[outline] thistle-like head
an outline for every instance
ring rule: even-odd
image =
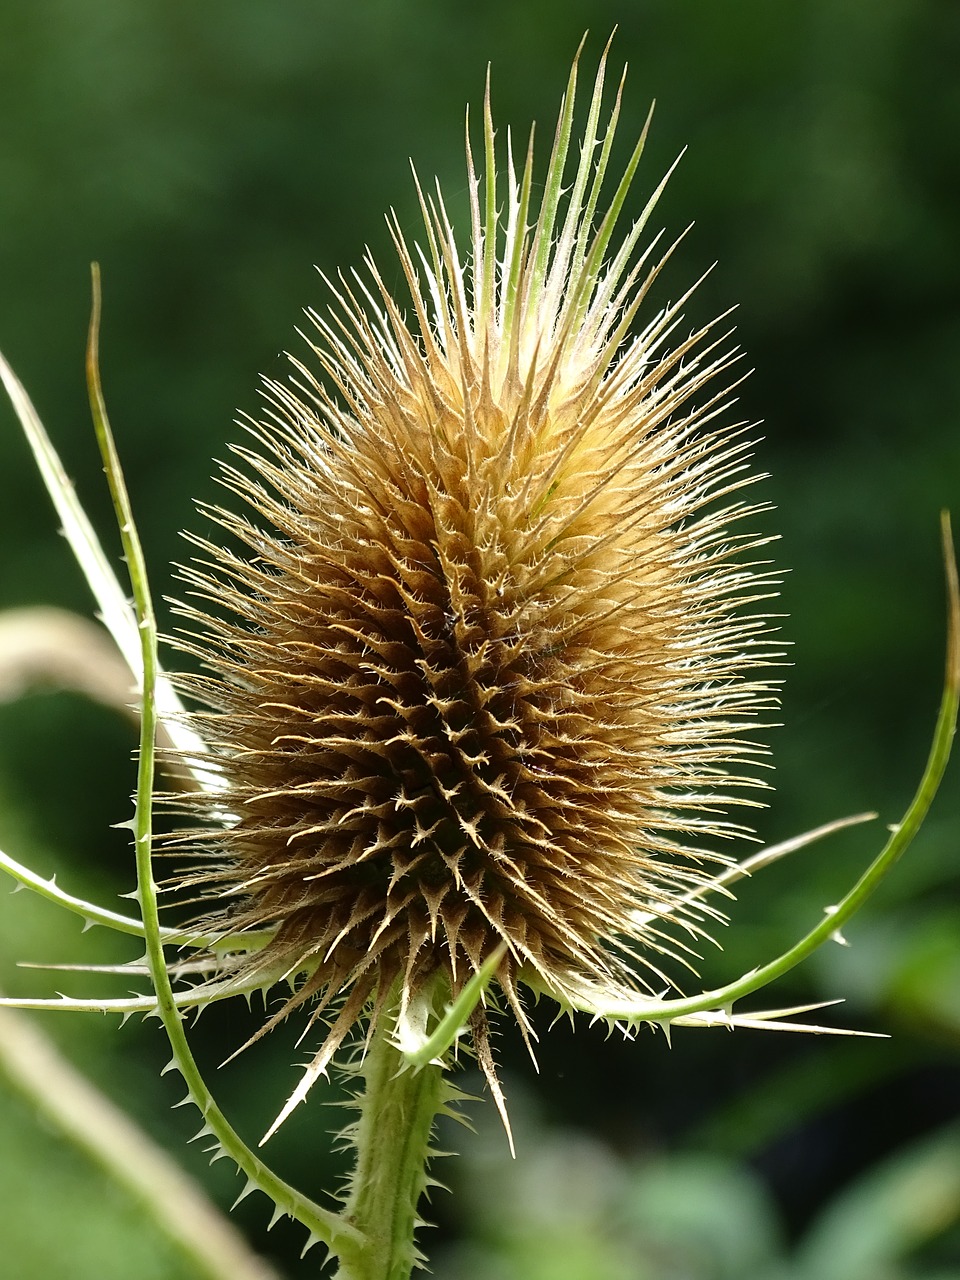
[[[434,990],[453,996],[496,953],[496,983],[524,1026],[522,984],[579,1006],[595,991],[614,1002],[663,979],[657,964],[705,919],[700,897],[715,872],[711,842],[732,832],[724,810],[750,777],[751,732],[771,697],[764,680],[767,574],[742,557],[758,540],[741,532],[750,439],[721,415],[732,357],[705,329],[683,337],[679,302],[644,320],[640,308],[663,262],[636,248],[659,190],[619,242],[613,238],[643,146],[642,137],[611,196],[602,197],[620,102],[601,128],[602,63],[577,158],[570,164],[575,69],[561,111],[540,203],[535,200],[532,145],[518,174],[508,142],[505,174],[498,175],[487,94],[482,181],[467,150],[472,221],[466,253],[458,245],[440,194],[422,197],[424,245],[410,248],[395,218],[391,228],[408,292],[395,300],[375,265],[336,284],[291,385],[268,383],[268,412],[223,478],[248,507],[246,516],[216,509],[214,519],[245,548],[240,555],[203,541],[204,557],[185,576],[214,610],[191,606],[192,649],[207,669],[186,686],[209,707],[202,723],[221,788],[190,801],[209,829],[187,836],[204,861],[186,880],[201,894],[204,932],[269,930],[269,942],[237,963],[268,981],[298,975],[297,989],[278,1016],[311,999],[316,1016],[340,1008],[319,1058],[325,1063],[364,1010],[375,1020],[390,999],[407,1007]],[[483,1007],[471,1022],[480,1063],[492,1074]]]

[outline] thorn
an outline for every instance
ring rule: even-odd
[[[301,1259],[305,1256],[308,1251],[315,1245],[320,1242],[320,1237],[313,1232],[310,1232],[306,1242],[300,1255]]]
[[[177,1059],[173,1056],[162,1068],[159,1075],[162,1077],[169,1073],[172,1070],[178,1069]]]
[[[236,1209],[239,1204],[248,1196],[253,1192],[259,1189],[258,1185],[252,1178],[248,1177],[244,1186],[234,1201],[231,1207],[231,1211]]]
[[[830,934],[830,939],[842,946],[848,946],[849,944],[839,929]],[[836,914],[839,908],[835,905],[824,907],[824,914],[829,917]],[[890,830],[895,831],[896,827],[891,827]]]
[[[272,1230],[281,1217],[286,1216],[283,1208],[278,1204],[274,1202],[274,1210],[267,1228],[268,1231]]]

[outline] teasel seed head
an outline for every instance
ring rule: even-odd
[[[311,314],[313,367],[295,358],[292,384],[266,383],[267,411],[222,477],[249,513],[211,512],[242,552],[197,539],[203,556],[184,572],[194,598],[187,648],[207,669],[182,683],[208,710],[197,713],[222,790],[198,793],[186,803],[205,825],[175,837],[200,863],[180,880],[199,900],[204,933],[270,930],[268,944],[235,960],[243,976],[297,980],[273,1022],[304,1002],[331,1024],[313,1066],[323,1067],[357,1021],[439,989],[452,997],[503,943],[495,983],[527,1032],[521,986],[582,1006],[584,992],[602,990],[611,1001],[665,984],[662,955],[683,956],[712,913],[701,902],[720,857],[708,847],[736,830],[723,815],[744,786],[756,786],[753,730],[769,705],[768,572],[749,558],[759,539],[730,529],[759,509],[739,497],[751,475],[749,429],[723,418],[733,354],[705,328],[678,339],[683,298],[643,323],[639,310],[665,260],[636,247],[662,184],[617,247],[612,237],[643,147],[642,137],[603,214],[598,214],[621,98],[600,128],[605,55],[594,86],[578,162],[568,166],[577,67],[564,98],[540,206],[535,208],[532,144],[519,174],[508,141],[506,175],[498,178],[488,90],[485,106],[483,182],[467,149],[472,222],[466,255],[459,248],[441,194],[421,195],[425,245],[410,247],[395,216],[389,222],[409,296],[395,300],[375,264],[330,285],[330,309]],[[494,1076],[483,1005],[471,1020],[473,1046],[489,1078]]]

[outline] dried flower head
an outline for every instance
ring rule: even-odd
[[[311,313],[316,376],[298,359],[292,386],[268,383],[266,420],[247,424],[254,442],[223,475],[251,515],[214,510],[215,521],[246,548],[241,555],[203,541],[204,559],[185,572],[194,592],[216,607],[190,606],[193,636],[186,644],[208,670],[185,685],[210,708],[201,720],[223,788],[189,800],[209,829],[180,836],[202,861],[182,882],[200,893],[204,932],[271,931],[266,946],[237,958],[243,977],[299,978],[279,1017],[310,999],[316,1017],[335,1018],[314,1066],[322,1067],[364,1010],[375,1021],[389,998],[406,1005],[429,989],[455,994],[504,943],[495,979],[523,1027],[520,984],[580,1005],[591,990],[626,999],[657,975],[660,954],[681,949],[670,928],[700,929],[714,855],[699,842],[731,833],[724,807],[751,778],[744,764],[758,749],[745,738],[770,695],[756,668],[769,660],[756,603],[770,591],[766,575],[737,556],[757,541],[728,528],[755,509],[732,496],[751,481],[745,427],[720,418],[732,356],[703,330],[676,340],[683,298],[636,329],[635,318],[663,263],[635,249],[660,188],[617,248],[611,241],[644,145],[641,138],[606,210],[598,214],[621,98],[601,130],[602,63],[576,165],[568,172],[576,71],[563,103],[539,209],[534,208],[532,146],[518,178],[508,142],[506,184],[498,185],[488,93],[485,114],[483,191],[467,146],[472,236],[465,256],[458,247],[441,195],[421,196],[426,245],[410,248],[395,217],[390,225],[410,297],[397,302],[371,260],[365,277],[340,278],[327,314]],[[472,1016],[473,1045],[489,1075],[492,1069],[483,1007]]]

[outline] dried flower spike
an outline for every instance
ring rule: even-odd
[[[732,833],[722,812],[750,777],[751,731],[771,698],[756,669],[769,661],[758,604],[771,592],[767,574],[737,557],[758,541],[728,528],[756,510],[733,496],[751,480],[745,427],[720,419],[732,357],[703,330],[676,341],[683,298],[635,330],[638,310],[664,262],[634,251],[662,184],[618,247],[611,241],[644,145],[641,138],[605,212],[598,214],[621,98],[601,132],[602,62],[577,163],[568,173],[577,68],[564,99],[539,210],[532,207],[533,147],[518,178],[508,142],[506,183],[498,186],[488,92],[483,190],[468,149],[471,237],[466,256],[459,249],[441,196],[421,196],[427,247],[410,249],[395,217],[391,228],[410,297],[395,301],[371,260],[367,278],[340,279],[328,315],[312,313],[317,376],[295,358],[296,386],[268,383],[266,420],[248,424],[255,445],[235,450],[245,466],[224,468],[225,484],[249,505],[249,518],[215,508],[214,520],[246,548],[242,555],[198,539],[205,558],[184,572],[195,594],[215,607],[190,606],[191,650],[208,670],[183,686],[210,708],[200,723],[224,789],[189,800],[210,828],[178,837],[202,862],[184,881],[203,903],[203,932],[273,931],[267,945],[236,960],[242,978],[300,977],[278,1018],[310,999],[315,1019],[339,1010],[309,1074],[320,1071],[360,1016],[441,993],[452,997],[502,947],[494,978],[525,1030],[521,983],[575,1004],[591,989],[616,1004],[665,981],[658,959],[687,950],[670,930],[699,933],[716,859],[699,841]],[[493,1072],[482,1003],[471,1018],[472,1042],[489,1077]]]

